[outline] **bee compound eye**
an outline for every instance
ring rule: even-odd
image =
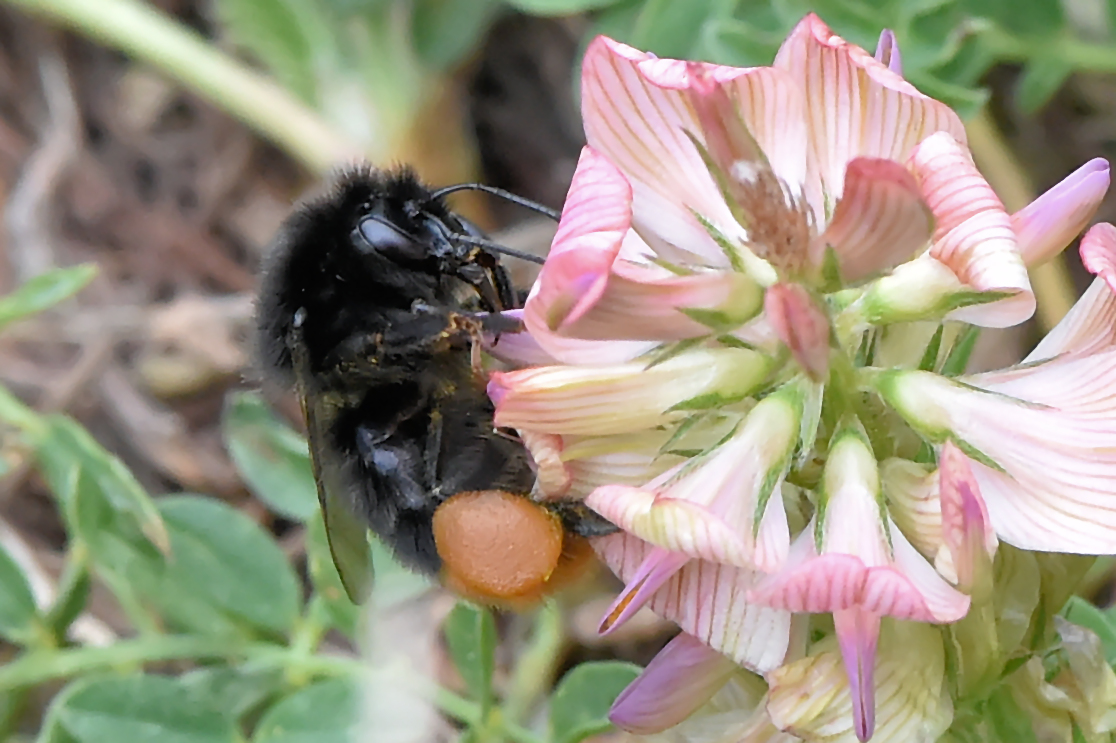
[[[372,251],[380,253],[393,260],[421,260],[427,257],[425,248],[416,240],[383,218],[375,215],[366,217],[360,221],[354,237]]]
[[[442,504],[434,514],[433,529],[437,550],[443,562],[443,577],[450,586],[482,600],[505,601],[536,593],[550,578],[562,557],[564,535],[559,519],[545,508],[525,497],[503,491],[492,490],[459,493]]]

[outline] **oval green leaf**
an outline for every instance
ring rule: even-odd
[[[62,728],[78,743],[226,743],[234,743],[241,739],[232,720],[185,690],[183,686],[172,678],[154,675],[139,674],[120,678],[91,678],[80,681],[60,697],[60,704],[50,712],[53,724]]]
[[[611,729],[608,713],[615,699],[641,672],[640,667],[630,663],[615,661],[585,662],[572,669],[561,679],[551,699],[550,722],[552,743],[578,743],[586,738]]]
[[[492,703],[492,680],[495,664],[495,650],[497,641],[495,625],[491,610],[463,602],[458,602],[447,618],[443,628],[450,653],[458,670],[467,686],[469,695],[481,702],[483,716]]]
[[[318,510],[317,490],[311,466],[306,440],[292,429],[281,422],[259,395],[251,393],[236,393],[229,396],[222,420],[222,432],[231,457],[248,486],[256,496],[276,512],[291,519],[305,521]]]
[[[291,629],[299,611],[300,591],[297,577],[279,546],[257,523],[241,512],[215,499],[189,495],[161,498],[159,507],[167,526],[171,542],[171,555],[166,562],[165,582],[204,600],[228,614],[260,629],[282,633]]]
[[[316,683],[278,702],[263,715],[252,739],[253,743],[353,743],[359,740],[362,731],[360,687],[355,680],[339,678]]]
[[[90,282],[97,272],[97,267],[93,264],[83,264],[78,266],[56,269],[30,279],[11,293],[0,298],[0,329],[14,321],[43,311],[74,295]]]
[[[34,627],[37,617],[37,609],[33,594],[21,568],[4,548],[0,544],[0,636],[17,645],[26,645],[34,639],[35,634]]]

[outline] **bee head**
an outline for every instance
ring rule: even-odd
[[[585,539],[564,531],[560,518],[546,507],[523,496],[499,490],[461,492],[442,503],[434,514],[433,528],[436,547],[443,563],[442,580],[452,590],[481,603],[510,608],[526,608],[573,581],[592,564],[592,551]]]

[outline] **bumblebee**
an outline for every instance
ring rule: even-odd
[[[370,528],[405,566],[440,578],[451,590],[485,604],[521,608],[569,583],[592,559],[586,538],[616,531],[612,524],[578,503],[539,503],[529,497],[535,478],[531,458],[521,442],[495,429],[479,355],[480,335],[518,329],[498,311],[519,306],[517,293],[499,259],[500,253],[529,257],[490,242],[477,228],[448,209],[443,198],[456,189],[477,188],[547,212],[506,192],[468,183],[432,192],[409,169],[387,171],[362,166],[339,173],[322,194],[298,205],[281,227],[266,256],[257,301],[257,344],[263,366],[297,392],[302,402],[319,499],[333,559],[349,597],[358,604],[367,598],[373,576],[367,534]]]

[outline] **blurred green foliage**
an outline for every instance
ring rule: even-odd
[[[587,37],[602,33],[665,57],[699,59],[741,66],[769,64],[786,34],[809,11],[818,13],[839,35],[872,51],[883,28],[893,29],[900,43],[905,76],[925,93],[949,103],[966,116],[976,113],[987,98],[980,80],[998,62],[1022,65],[1014,102],[1025,113],[1042,107],[1071,73],[1080,70],[1116,71],[1116,47],[1110,42],[1116,3],[1064,3],[1058,0],[780,0],[769,2],[728,0],[460,0],[214,0],[231,35],[303,98],[329,108],[328,96],[341,92],[337,80],[361,74],[369,84],[385,72],[384,60],[390,60],[392,83],[406,88],[410,74],[406,61],[431,70],[445,70],[469,56],[501,10],[553,16],[589,12],[594,21]]]

